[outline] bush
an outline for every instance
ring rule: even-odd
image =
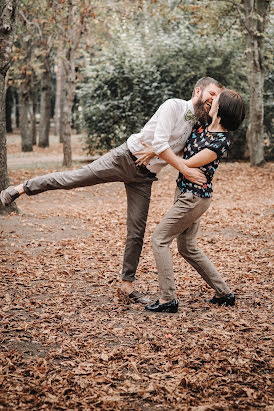
[[[79,92],[82,108],[81,114],[84,127],[88,131],[88,136],[86,141],[88,150],[91,152],[94,148],[109,149],[122,143],[130,134],[140,131],[140,129],[150,117],[160,104],[170,96],[168,85],[161,82],[160,75],[156,67],[141,59],[129,59],[125,52],[115,56],[111,55],[101,57],[97,64],[88,70],[86,83],[82,85]]]
[[[157,39],[153,36],[145,39],[137,33],[131,37],[121,36],[114,46],[103,50],[97,58],[91,61],[85,73],[85,82],[80,85],[78,93],[81,107],[81,123],[87,132],[86,143],[86,149],[90,153],[95,149],[103,150],[112,148],[122,143],[133,133],[139,132],[146,122],[161,104],[168,98],[182,98],[187,100],[191,98],[193,88],[198,78],[205,76],[211,76],[224,83],[227,87],[235,89],[242,94],[248,106],[248,87],[242,54],[243,46],[242,41],[228,38],[212,41],[212,38],[198,36],[186,26],[171,33],[160,33]],[[241,129],[230,136],[232,141],[230,157],[239,159],[243,157],[245,146],[246,120]]]

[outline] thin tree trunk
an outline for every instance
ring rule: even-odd
[[[64,126],[65,128],[64,121],[64,112],[65,102],[65,76],[63,71],[62,75],[61,86],[61,97],[60,102],[59,121],[59,139],[60,143],[63,143],[64,139]]]
[[[1,43],[0,52],[0,191],[9,186],[9,179],[7,165],[6,133],[5,103],[6,99],[6,83],[5,85],[6,74],[10,64],[10,58],[13,42],[13,30],[15,23],[15,18],[16,0],[10,1],[4,0],[0,0],[0,45]],[[0,214],[2,214],[13,211],[18,211],[15,203],[5,209],[0,202]]]
[[[63,140],[63,120],[62,122],[64,111],[64,76],[63,57],[64,56],[60,55],[58,62],[56,73],[56,90],[55,111],[55,134],[59,136],[59,140],[62,144]]]
[[[63,122],[64,131],[63,138],[63,150],[64,156],[63,161],[63,165],[68,167],[72,165],[72,159],[71,136],[71,126],[72,108],[75,91],[75,55],[73,50],[69,49],[67,54],[67,58],[66,63],[64,66],[64,81],[65,79],[64,94],[65,98],[64,99]]]
[[[35,145],[37,144],[37,135],[36,118],[37,100],[37,94],[35,88],[32,92],[31,97],[32,102],[31,107],[31,128],[32,140],[32,144]]]
[[[44,70],[41,77],[41,92],[40,115],[39,138],[39,147],[48,147],[49,145],[50,118],[51,116],[51,83],[50,70],[50,66],[47,60],[44,65]]]
[[[6,104],[6,130],[8,133],[12,133],[12,115],[13,101],[13,97],[12,88],[10,87],[8,87],[6,91],[6,100],[5,98]]]
[[[0,73],[0,191],[6,188],[9,184],[9,180],[7,166],[7,158],[6,137],[6,130],[5,107],[5,75],[6,75],[5,71],[1,70]],[[4,209],[0,201],[0,214],[4,214],[7,210],[9,212],[16,209],[14,205],[8,210]],[[1,42],[1,35],[0,40]]]
[[[264,78],[265,71],[264,68],[264,34],[267,14],[270,7],[270,2],[267,0],[242,0],[242,4],[244,7],[245,26],[247,31],[246,48],[248,71],[247,75],[250,89],[250,104],[249,121],[247,133],[247,139],[250,157],[250,162],[252,166],[256,166],[261,165],[264,161],[264,128],[263,124],[264,116],[263,98]]]
[[[33,151],[32,138],[31,128],[30,125],[29,116],[31,101],[30,97],[30,93],[28,89],[24,83],[21,83],[19,91],[19,111],[20,123],[21,141],[22,151],[25,152]]]
[[[72,98],[67,98],[64,107],[64,113],[63,117],[64,121],[63,146],[63,155],[64,153],[63,161],[63,165],[69,167],[72,165],[72,158],[71,137],[71,124],[72,104],[73,100],[70,99]]]
[[[67,58],[66,63],[64,66],[65,79],[64,94],[65,97],[64,102],[64,111],[63,115],[64,125],[64,135],[63,148],[64,156],[63,165],[68,167],[72,165],[72,159],[71,136],[72,109],[75,92],[75,53],[74,49],[69,49],[67,54]]]
[[[72,163],[71,136],[72,107],[75,94],[75,83],[76,79],[75,66],[75,53],[78,48],[82,33],[83,33],[84,20],[84,16],[81,16],[77,26],[76,21],[77,12],[76,3],[74,0],[69,0],[70,8],[68,16],[68,39],[67,39],[63,49],[67,49],[65,59],[63,59],[64,75],[64,113],[63,117],[64,121],[64,136],[63,149],[64,155],[63,166],[70,166]]]
[[[20,126],[20,121],[19,104],[19,96],[18,89],[15,88],[15,94],[14,92],[15,100],[15,122],[16,128],[19,128]]]

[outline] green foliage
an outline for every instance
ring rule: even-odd
[[[128,38],[112,49],[105,50],[96,61],[93,59],[86,72],[86,79],[79,89],[79,95],[82,109],[81,118],[88,135],[86,141],[87,148],[90,153],[95,149],[109,149],[122,143],[130,134],[139,132],[145,123],[160,105],[168,98],[177,98],[190,99],[194,85],[201,76],[212,76],[228,85],[228,81],[235,83],[235,77],[231,75],[235,65],[235,53],[231,47],[225,47],[225,53],[219,45],[206,38],[201,40],[199,36],[195,37],[191,31],[185,27],[173,33],[161,33],[157,40],[145,40],[140,36],[135,36],[132,41]],[[243,78],[242,73],[237,79]]]
[[[236,90],[242,94],[248,109],[248,100],[249,92],[246,74],[246,64],[244,52],[244,39],[237,29],[222,33],[222,36],[202,32],[198,24],[187,19],[175,20],[167,25],[163,24],[163,15],[156,18],[147,17],[143,9],[140,20],[136,19],[134,24],[117,24],[112,33],[114,40],[105,46],[96,56],[87,56],[89,64],[85,72],[85,79],[79,88],[78,95],[80,102],[81,113],[80,118],[82,125],[87,132],[86,144],[87,150],[91,152],[95,149],[109,149],[120,144],[128,138],[130,134],[139,132],[145,123],[160,105],[168,98],[190,99],[194,85],[199,78],[205,76],[211,76],[220,81],[228,87]],[[245,134],[247,126],[248,112],[247,118],[242,128],[232,135],[231,158],[242,158],[246,148]],[[266,113],[268,108],[266,100]]]
[[[88,72],[89,78],[86,84],[82,85],[80,92],[80,96],[83,108],[82,117],[89,134],[87,144],[90,150],[94,148],[104,148],[108,149],[118,145],[128,136],[134,132],[138,132],[140,128],[149,118],[159,103],[169,97],[167,92],[168,86],[160,87],[160,77],[155,66],[149,65],[144,61],[136,59],[129,59],[125,52],[118,55],[112,55],[104,56],[96,66],[92,67],[93,72]]]

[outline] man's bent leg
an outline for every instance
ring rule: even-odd
[[[127,199],[127,234],[122,273],[122,281],[134,282],[136,271],[141,253],[148,212],[150,201],[152,181],[145,183],[135,183],[125,184]]]

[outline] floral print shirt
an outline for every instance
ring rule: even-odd
[[[228,132],[209,132],[206,127],[202,126],[198,123],[193,126],[192,134],[191,134],[186,143],[183,154],[183,159],[188,159],[202,150],[206,148],[213,151],[217,154],[217,159],[210,163],[199,168],[203,171],[207,179],[207,183],[202,186],[197,185],[189,181],[180,173],[177,180],[177,187],[183,192],[191,192],[198,197],[207,198],[212,197],[212,180],[221,158],[224,153],[228,150],[230,143]]]

